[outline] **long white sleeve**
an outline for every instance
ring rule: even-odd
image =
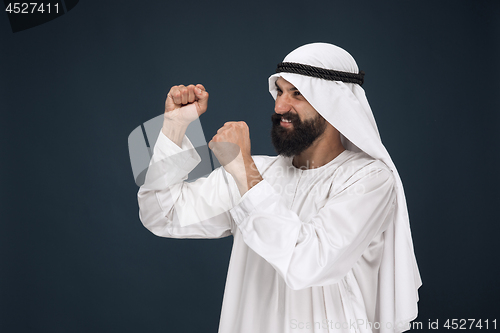
[[[386,229],[391,220],[395,201],[394,180],[392,173],[386,169],[371,168],[368,172],[358,172],[348,179],[344,187],[327,200],[324,206],[309,220],[301,221],[298,215],[290,209],[279,193],[265,179],[248,191],[242,198],[240,203],[232,209],[231,213],[243,236],[244,241],[249,247],[273,266],[291,289],[297,290],[315,286],[324,286],[336,283],[350,271],[374,238]]]
[[[200,157],[187,137],[183,138],[182,147],[178,146],[160,132],[149,167],[144,184],[138,191],[139,215],[144,226],[156,235],[164,237],[183,238],[217,238],[231,235],[231,217],[228,212],[235,200],[239,200],[239,194],[233,179],[229,177],[222,168],[216,169],[206,178],[202,178],[190,183],[184,182],[188,175],[200,161]]]

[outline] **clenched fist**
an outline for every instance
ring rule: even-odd
[[[181,146],[185,132],[189,124],[196,119],[207,110],[207,104],[209,95],[202,84],[195,85],[188,85],[187,87],[183,85],[173,86],[167,95],[165,106],[164,120],[162,130],[163,134],[165,135],[179,146]]]
[[[250,156],[250,146],[249,129],[246,123],[242,121],[238,122],[227,122],[218,130],[216,134],[209,143],[209,147],[211,148],[221,164],[224,165],[230,162],[235,158],[237,154],[241,152],[242,156]],[[233,147],[228,150],[222,148],[227,146],[219,145],[221,143],[230,143]],[[222,162],[219,157],[223,158]]]
[[[167,95],[167,98],[165,104],[165,119],[177,122],[177,123],[189,125],[192,121],[196,119],[207,110],[207,105],[209,94],[205,90],[204,86],[198,83],[196,86],[192,85],[186,86],[181,85],[172,87]]]
[[[238,186],[241,196],[249,189],[258,183],[262,178],[255,165],[251,156],[251,152],[249,132],[249,128],[245,122],[242,121],[238,122],[226,122],[223,127],[218,130],[216,134],[209,143],[209,147],[214,153],[217,158],[226,171],[232,175]]]

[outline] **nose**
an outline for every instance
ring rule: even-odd
[[[285,94],[280,95],[282,96],[277,96],[275,102],[275,113],[279,114],[283,114],[291,110],[291,104],[288,98]]]

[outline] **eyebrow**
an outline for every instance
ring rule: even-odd
[[[277,84],[277,81],[275,81],[275,85],[277,89],[282,90],[282,88],[278,86],[280,85]],[[293,87],[288,90],[290,91],[297,91],[299,90],[295,87]]]

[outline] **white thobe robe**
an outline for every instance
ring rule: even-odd
[[[293,167],[291,158],[260,156],[252,157],[263,179],[241,197],[233,179],[222,167],[212,172],[209,176],[190,183],[183,181],[200,160],[189,139],[185,136],[180,148],[160,132],[145,183],[138,192],[141,222],[157,236],[177,238],[218,238],[233,235],[234,239],[225,289],[219,328],[219,333],[343,332],[378,332],[378,327],[385,324],[377,321],[377,301],[379,269],[384,245],[384,232],[393,219],[396,197],[392,172],[381,161],[375,160],[365,154],[346,150],[324,166],[313,169],[300,169]]]

